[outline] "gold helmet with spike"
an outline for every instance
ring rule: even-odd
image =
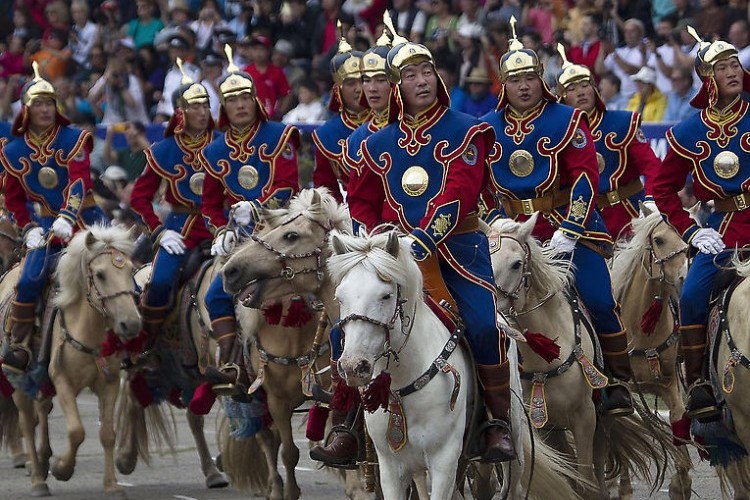
[[[209,96],[207,90],[202,84],[194,82],[185,72],[182,59],[177,57],[176,63],[182,75],[181,84],[175,92],[173,96],[173,103],[175,108],[180,107],[186,107],[191,104],[196,103],[205,103],[209,102]]]
[[[589,68],[585,66],[571,63],[567,58],[564,47],[561,43],[557,43],[557,49],[562,61],[562,70],[557,79],[557,94],[561,99],[564,98],[565,90],[574,83],[586,80],[593,84],[594,82],[593,76]]]
[[[335,84],[341,86],[346,79],[357,79],[361,78],[361,62],[362,52],[354,50],[346,40],[344,35],[342,26],[340,21],[337,21],[337,28],[340,34],[340,38],[336,55],[332,59],[330,65],[331,72]]]
[[[387,29],[392,33],[392,47],[388,53],[386,60],[386,67],[390,81],[397,84],[401,83],[401,72],[406,66],[427,61],[434,65],[434,59],[428,48],[423,45],[412,42],[398,34],[392,22],[390,16],[383,19]]]
[[[241,70],[234,64],[232,47],[228,44],[225,44],[224,50],[228,61],[227,74],[219,83],[219,88],[222,101],[229,97],[246,93],[250,93],[254,98],[256,95],[256,88],[252,77],[247,73]]]
[[[56,92],[52,84],[40,76],[38,63],[33,61],[32,66],[34,74],[34,78],[23,86],[21,98],[22,104],[28,106],[32,104],[35,99],[43,97],[48,97],[56,100],[57,98]]]
[[[687,26],[686,31],[700,44],[695,63],[695,70],[700,77],[713,76],[713,67],[717,62],[734,57],[738,57],[738,52],[735,46],[725,41],[719,40],[712,42],[707,42],[703,40],[692,26]]]
[[[363,76],[372,77],[379,75],[387,75],[386,67],[387,63],[387,56],[392,46],[392,40],[393,34],[388,27],[389,24],[392,25],[387,9],[384,13],[383,21],[385,25],[382,34],[378,39],[375,46],[367,50],[362,57],[362,72]]]
[[[501,80],[504,82],[511,76],[528,72],[536,72],[542,79],[543,71],[543,66],[538,56],[533,50],[525,48],[522,43],[518,40],[516,32],[516,20],[514,16],[511,16],[510,21],[511,33],[511,37],[509,41],[509,50],[502,57],[500,61],[500,72]]]

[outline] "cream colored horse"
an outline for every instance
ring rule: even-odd
[[[685,407],[679,379],[677,358],[679,343],[677,308],[681,287],[687,272],[688,259],[687,252],[688,248],[676,231],[664,221],[660,214],[650,212],[647,207],[643,207],[646,217],[634,219],[632,223],[633,235],[629,241],[618,243],[612,265],[612,279],[615,298],[622,308],[621,320],[628,333],[634,381],[643,392],[653,394],[661,398],[669,408],[669,419],[674,428],[683,425],[681,432],[686,432],[689,421],[685,416]],[[670,483],[670,498],[689,498],[691,494],[690,459],[685,448],[681,446],[681,459],[677,464],[677,470]],[[650,331],[644,332],[644,327]]]
[[[114,412],[118,392],[120,359],[115,355],[105,358],[98,356],[99,348],[111,330],[119,339],[126,340],[135,336],[140,331],[140,316],[134,301],[133,268],[129,256],[133,248],[130,232],[119,228],[94,226],[77,234],[71,241],[60,258],[56,273],[56,281],[59,287],[54,303],[58,310],[53,326],[49,375],[57,391],[57,397],[66,419],[69,447],[52,465],[51,472],[58,480],[67,481],[74,472],[77,451],[86,436],[75,398],[84,388],[90,388],[99,398],[99,436],[104,452],[104,489],[106,493],[122,497],[126,495],[115,478],[113,452],[115,443]],[[46,481],[50,451],[48,442],[47,415],[52,406],[49,399],[37,405],[38,412],[34,412],[34,403],[23,390],[16,390],[13,396],[19,410],[21,426],[31,461],[32,495],[37,496],[50,495]],[[18,276],[18,271],[8,274],[0,286],[0,296],[5,297],[12,293]],[[35,446],[35,428],[38,418],[43,442],[40,455]]]
[[[327,272],[321,273],[331,252],[327,243],[331,228],[344,233],[350,232],[350,221],[346,208],[338,205],[326,189],[303,190],[292,200],[288,209],[265,212],[267,227],[260,235],[237,251],[224,268],[226,288],[231,291],[241,291],[240,296],[249,303],[256,305],[292,294],[313,294],[321,300],[331,321],[338,320],[339,308],[334,296],[335,288]],[[565,498],[576,498],[565,479],[571,476],[571,469],[542,442],[531,443],[539,437],[531,436],[522,429],[515,429],[522,437],[523,458],[513,462],[509,486],[511,498],[523,498],[526,490],[530,498],[554,498],[560,495]],[[347,494],[350,498],[363,495],[360,478],[352,471],[347,471]],[[523,420],[523,410],[514,398],[514,419]],[[533,468],[524,468],[523,464],[535,463]],[[529,474],[533,474],[532,481],[528,484]]]
[[[672,453],[671,438],[664,433],[654,433],[657,443],[651,442],[649,429],[634,417],[599,417],[593,399],[593,387],[603,387],[607,379],[593,367],[597,348],[593,342],[585,312],[571,287],[572,272],[568,261],[560,258],[556,251],[542,248],[531,235],[537,215],[522,224],[508,219],[496,221],[489,230],[492,264],[498,289],[498,310],[508,315],[510,321],[525,334],[530,341],[517,343],[522,359],[523,390],[530,407],[531,419],[535,427],[547,432],[546,439],[561,451],[573,454],[562,431],[569,430],[572,436],[579,473],[600,487],[598,492],[590,491],[585,493],[595,498],[608,497],[605,476],[632,470],[649,479],[652,465],[660,472],[666,465],[660,450],[662,446]],[[534,337],[531,333],[540,334],[560,345],[560,357],[548,362],[530,347]],[[659,485],[657,480],[651,486],[656,489]]]

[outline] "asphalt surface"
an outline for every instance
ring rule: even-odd
[[[151,467],[139,462],[135,472],[128,476],[118,475],[118,479],[130,500],[164,500],[169,499],[192,500],[229,500],[250,498],[248,494],[240,492],[232,487],[214,490],[206,489],[201,471],[197,453],[183,412],[174,410],[178,441],[175,454],[153,454]],[[106,498],[102,485],[103,463],[97,428],[97,402],[91,394],[84,394],[78,400],[87,434],[86,439],[79,451],[76,472],[69,482],[60,482],[50,476],[48,484],[54,498],[62,500],[90,500]],[[308,456],[308,444],[304,437],[304,430],[301,416],[296,416],[297,444],[300,449],[300,463],[297,468],[298,481],[302,490],[301,498],[319,500],[344,499],[343,486],[333,474],[318,469]],[[30,481],[23,469],[13,469],[10,457],[6,451],[0,457],[0,499],[30,498]],[[705,463],[700,463],[693,474],[693,498],[714,499],[721,498],[718,480],[713,472]],[[50,424],[53,453],[62,453],[65,448],[67,439],[64,420],[60,409],[55,406],[50,417]],[[213,412],[206,420],[206,435],[213,454],[217,453],[216,440],[216,418]],[[669,498],[666,487],[652,496],[643,484],[636,484],[634,498],[639,499],[647,498],[664,499]]]

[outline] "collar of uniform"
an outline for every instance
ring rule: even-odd
[[[256,119],[254,123],[247,127],[241,130],[231,126],[227,132],[227,138],[233,142],[246,142],[250,138],[254,136],[258,129],[261,121]]]
[[[598,107],[594,107],[592,111],[586,114],[589,123],[589,127],[592,132],[598,128],[601,123],[604,113],[604,111],[599,109]]]
[[[414,129],[419,128],[425,124],[434,121],[432,120],[444,111],[445,107],[441,105],[438,99],[434,99],[436,100],[425,110],[414,116],[404,114],[403,122],[409,127]]]
[[[197,136],[192,136],[184,132],[176,135],[177,140],[182,148],[193,151],[197,151],[203,149],[211,140],[211,133],[207,130]]]
[[[369,124],[369,129],[376,131],[381,129],[388,124],[389,116],[389,110],[387,109],[380,113],[378,113],[373,111]]]
[[[357,128],[362,124],[366,122],[370,117],[370,109],[365,109],[357,113],[351,111],[344,107],[341,112],[341,118],[345,125],[349,128],[353,130]]]
[[[510,127],[509,131],[512,131],[510,135],[517,135],[519,138],[533,130],[534,126],[530,124],[543,112],[548,101],[541,99],[536,105],[522,114],[520,114],[509,104],[505,109],[505,117]]]
[[[53,125],[40,134],[36,134],[29,129],[26,133],[27,135],[27,142],[32,145],[39,147],[48,144],[55,135],[59,125]]]
[[[729,105],[722,109],[719,109],[715,107],[710,107],[706,109],[706,114],[710,120],[717,123],[731,121],[733,121],[747,108],[739,95]]]

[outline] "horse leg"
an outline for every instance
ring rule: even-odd
[[[624,468],[619,479],[618,495],[620,500],[627,500],[632,499],[633,495],[633,491],[631,479],[629,471]]]
[[[118,471],[124,475],[128,475],[132,473],[137,465],[139,445],[138,442],[138,430],[142,425],[145,429],[145,410],[141,405],[135,402],[129,388],[128,384],[125,385],[120,398],[120,414],[118,426],[119,435],[115,465]]]
[[[676,473],[672,476],[669,487],[669,497],[673,500],[687,500],[691,497],[692,491],[692,480],[690,476],[690,470],[692,465],[690,457],[686,446],[678,446],[675,465]],[[670,423],[680,420],[685,412],[685,407],[679,391],[679,386],[675,378],[671,384],[661,395],[666,405],[669,409]]]
[[[17,428],[8,433],[8,447],[11,453],[13,468],[25,468],[28,457],[24,450],[22,433],[16,432],[17,430],[21,430],[18,420],[18,409],[12,399],[12,397],[10,397],[3,403],[6,408],[4,411],[15,413],[15,417],[13,419],[16,423]]]
[[[76,399],[77,394],[73,390],[69,382],[63,377],[59,377],[54,381],[56,388],[59,402],[65,416],[67,426],[69,446],[65,453],[52,464],[51,471],[54,477],[61,481],[68,481],[74,472],[77,451],[85,438],[85,432],[78,409]]]
[[[381,460],[379,456],[380,483],[382,494],[382,498],[390,500],[402,500],[406,499],[406,495],[407,489],[411,482],[413,475],[403,469],[397,464],[397,460]],[[431,478],[433,481],[435,478]]]
[[[118,394],[119,378],[112,383],[105,383],[98,386],[97,394],[99,401],[99,410],[100,426],[99,435],[101,444],[104,451],[104,471],[103,484],[105,493],[125,496],[122,487],[118,485],[115,473],[114,456],[114,449],[116,440],[116,436],[114,426],[114,415],[116,402]]]
[[[39,446],[37,451],[41,468],[46,474],[49,469],[49,462],[52,455],[49,432],[49,415],[52,410],[52,401],[50,398],[35,402],[35,408],[37,413],[40,439]]]
[[[428,466],[430,474],[431,488],[429,496],[420,498],[441,499],[450,500],[453,498],[456,487],[456,464],[459,458],[454,451],[457,446],[459,450],[462,444],[456,442],[452,443],[446,442],[443,447],[445,452],[433,455],[428,462]]]
[[[257,436],[267,461],[269,475],[268,480],[268,494],[267,498],[271,500],[283,500],[283,482],[278,470],[278,454],[280,441],[275,431],[271,427],[260,431]]]
[[[33,401],[20,391],[15,391],[13,398],[19,412],[19,422],[28,452],[31,468],[31,494],[36,497],[49,496],[50,492],[46,482],[48,471],[47,469],[42,470],[36,448],[35,439],[35,432],[37,415],[34,410],[34,405]]]
[[[289,407],[289,402],[278,399],[269,397],[269,409],[279,432],[281,443],[281,457],[286,470],[286,484],[284,488],[284,500],[297,500],[300,495],[300,489],[297,482],[295,470],[299,460],[299,449],[295,446],[291,422],[293,409]]]
[[[197,415],[188,410],[187,413],[187,419],[190,429],[195,441],[201,464],[202,471],[206,479],[205,481],[207,488],[222,488],[228,486],[228,482],[224,475],[219,471],[210,454],[204,432],[204,416]]]
[[[594,452],[594,432],[591,432],[597,427],[596,414],[592,402],[590,410],[586,407],[578,413],[577,418],[571,418],[573,439],[574,439],[577,456],[577,467],[580,474],[593,483],[597,484],[596,476],[594,472],[593,458]],[[607,493],[605,488],[601,493]]]

